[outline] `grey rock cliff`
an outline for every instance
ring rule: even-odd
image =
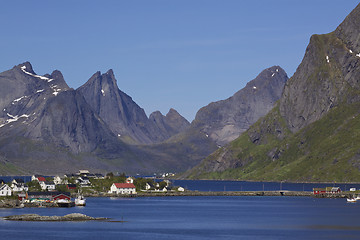
[[[168,113],[165,116],[160,113],[162,112],[157,111],[150,114],[149,119],[150,124],[148,125],[152,125],[150,129],[153,131],[152,135],[155,141],[156,142],[160,142],[170,138],[171,137],[187,129],[190,125],[190,123],[175,110],[174,109],[170,109]]]
[[[97,72],[82,86],[77,90],[82,93],[88,103],[93,109],[104,121],[117,136],[124,138],[125,136],[129,137],[136,142],[142,144],[149,144],[163,141],[182,130],[189,123],[174,110],[169,111],[169,117],[165,117],[159,112],[152,113],[148,119],[143,109],[134,102],[130,96],[119,90],[115,77],[112,70],[110,70],[104,74]]]
[[[239,135],[245,131],[261,117],[268,113],[273,107],[275,103],[281,96],[285,83],[288,79],[287,75],[283,69],[278,66],[274,66],[264,70],[253,80],[247,83],[245,87],[237,92],[231,97],[225,100],[212,103],[200,109],[197,113],[195,119],[192,123],[192,127],[198,129],[212,139],[219,145],[223,145],[237,138]]]
[[[303,59],[294,75],[288,82],[285,87],[283,95],[280,102],[280,110],[282,115],[285,119],[291,131],[296,132],[308,125],[320,119],[332,108],[344,102],[355,102],[359,101],[359,97],[353,90],[359,89],[360,69],[359,65],[360,55],[360,40],[359,36],[360,12],[359,6],[357,6],[334,32],[323,35],[313,35],[307,48]],[[349,88],[353,89],[349,92]]]

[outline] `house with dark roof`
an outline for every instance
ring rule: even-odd
[[[80,178],[79,176],[76,180],[77,183],[82,187],[90,187],[91,185],[90,179],[88,177],[82,176]]]
[[[2,184],[0,187],[0,196],[11,196],[12,194],[12,189],[6,184]]]
[[[54,182],[45,181],[41,181],[39,182],[42,190],[55,191],[56,186]]]
[[[28,192],[27,195],[26,199],[30,201],[30,202],[37,201],[55,201],[61,199],[71,199],[70,194],[69,192],[59,192],[53,191],[55,192]]]

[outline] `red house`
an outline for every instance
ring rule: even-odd
[[[324,188],[313,188],[313,194],[334,194],[342,192],[340,191],[342,190],[338,187],[328,187]]]
[[[313,188],[313,194],[325,194],[326,192],[326,188]]]
[[[68,193],[63,194],[65,193],[60,193],[58,194],[57,195],[53,197],[53,201],[60,200],[60,199],[64,199],[70,201],[71,199],[70,194]]]
[[[36,179],[40,182],[45,182],[47,180],[43,177],[39,177]]]
[[[70,190],[71,189],[76,189],[76,184],[67,184],[66,187],[68,187],[66,188]]]

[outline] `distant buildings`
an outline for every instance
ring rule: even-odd
[[[325,188],[313,188],[313,194],[317,195],[318,194],[332,194],[341,193],[341,191],[340,187],[327,187]]]
[[[110,188],[110,191],[107,193],[116,194],[136,194],[136,188],[134,184],[132,183],[113,183]]]
[[[6,184],[2,184],[0,187],[0,196],[11,196],[12,194],[12,189]]]

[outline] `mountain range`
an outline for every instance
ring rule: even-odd
[[[360,87],[359,83],[360,75],[360,5],[358,5],[332,33],[312,36],[302,61],[295,73],[286,83],[280,99],[269,113],[260,119],[238,138],[212,154],[195,167],[187,172],[184,176],[195,178],[222,179],[230,179],[294,181],[358,181],[360,177]]]
[[[97,72],[83,85],[75,90],[67,85],[60,71],[56,70],[43,76],[37,75],[28,61],[0,74],[0,106],[2,110],[0,114],[0,156],[1,174],[13,174],[32,173],[51,174],[77,171],[80,167],[96,171],[118,171],[132,173],[149,173],[165,171],[184,171],[194,166],[220,146],[235,138],[257,120],[268,112],[279,98],[287,78],[286,74],[280,67],[275,66],[265,70],[245,87],[228,99],[210,104],[199,111],[195,119],[191,124],[173,108],[164,116],[158,110],[147,117],[143,109],[134,102],[130,96],[120,90],[112,69],[103,74]]]

